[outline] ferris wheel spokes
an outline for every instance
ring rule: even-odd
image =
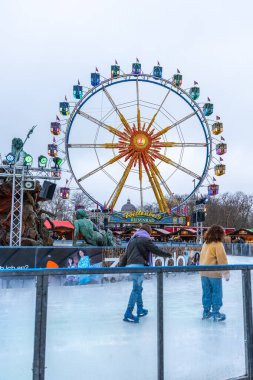
[[[137,76],[136,82],[136,86],[137,102],[137,123],[138,131],[140,131],[141,127],[140,113],[139,100],[139,87],[138,78]]]
[[[147,131],[149,131],[153,124],[156,118],[156,117],[160,111],[163,106],[163,105],[171,91],[171,89],[169,89],[166,94],[160,105],[155,113],[152,118],[147,128]]]
[[[91,148],[95,149],[99,148],[112,149],[117,149],[127,148],[128,146],[128,144],[120,143],[110,143],[98,144],[94,144],[90,143],[92,144],[67,144],[67,147],[70,148]]]
[[[139,151],[138,156],[138,167],[139,175],[140,191],[140,197],[141,205],[141,209],[143,209],[143,194],[142,177],[142,165],[141,154]]]
[[[153,136],[154,140],[155,139],[166,133],[173,128],[180,124],[189,119],[195,115],[197,111],[193,112],[188,115],[177,121],[169,126],[166,127],[161,130],[154,135]]]
[[[175,162],[169,158],[159,153],[155,152],[154,155],[155,157],[160,159],[162,161],[173,166],[189,175],[196,179],[201,180],[201,176],[193,172],[186,168]]]
[[[107,203],[108,206],[110,202],[110,204],[109,209],[113,209],[123,188],[126,181],[133,165],[137,158],[137,153],[134,153],[127,166],[121,178],[112,194],[109,199]]]
[[[162,142],[157,142],[153,144],[153,147],[157,148],[164,147],[184,147],[182,148],[189,147],[205,147],[208,145],[205,143],[184,143],[168,142],[164,142],[160,141]]]
[[[131,137],[131,135],[132,131],[130,126],[123,114],[121,113],[116,104],[113,100],[107,89],[103,86],[102,88],[104,93],[105,93],[109,101],[113,107],[115,111],[119,117],[122,123],[125,127],[126,132],[128,132]]]
[[[80,110],[78,110],[77,113],[88,120],[100,126],[113,134],[118,136],[119,137],[125,137],[123,132],[121,132],[113,127],[106,124],[99,120],[84,112]]]
[[[174,195],[168,186],[166,182],[163,178],[158,168],[154,163],[153,166],[154,164],[154,169],[157,175],[165,189],[169,196],[174,197]]]
[[[164,196],[159,184],[159,180],[158,182],[157,178],[158,177],[163,185],[165,184],[167,185],[163,178],[162,177],[158,168],[155,164],[150,157],[148,158],[147,156],[149,167],[150,165],[151,172],[153,176],[154,180],[156,186],[162,202],[165,207],[165,212],[167,208],[167,203]],[[172,193],[168,186],[164,186],[169,195],[172,195]]]
[[[148,177],[150,183],[152,188],[158,204],[162,212],[165,212],[167,205],[164,197],[159,184],[158,181],[155,183],[156,178],[155,174],[151,168],[149,158],[147,154],[143,153],[142,155],[143,157],[143,164]],[[166,203],[166,207],[165,205]]]
[[[81,177],[77,180],[79,183],[85,179],[96,173],[101,170],[117,161],[127,155],[128,151],[127,153],[124,152],[114,157],[110,160],[104,164],[98,167],[85,175]]]

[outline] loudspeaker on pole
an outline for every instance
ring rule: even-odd
[[[56,184],[49,181],[44,181],[39,197],[42,199],[48,200],[52,200],[53,198],[56,187]]]

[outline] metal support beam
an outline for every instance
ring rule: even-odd
[[[61,180],[60,179],[59,177],[52,177],[52,171],[54,171],[54,168],[42,168],[30,167],[30,168],[22,166],[16,165],[15,166],[11,165],[0,165],[0,178],[12,178],[14,174],[14,169],[15,171],[15,175],[17,176],[21,176],[22,174],[22,168],[24,171],[24,178],[41,179]]]
[[[163,272],[158,272],[157,275],[157,353],[158,373],[158,377],[157,375],[158,380],[164,380],[164,336],[163,305]]]
[[[48,289],[48,277],[46,274],[41,276],[37,276],[36,293],[36,300],[35,323],[34,346],[33,369],[33,380],[45,380],[45,364],[46,342],[46,333],[47,311]]]
[[[251,278],[251,273],[249,269],[244,270],[242,272],[242,285],[243,305],[244,327],[245,354],[245,359],[246,375],[248,379],[253,379],[253,328],[252,305],[252,301]]]
[[[196,225],[196,242],[202,244],[203,242],[203,222],[198,222],[197,220]],[[196,213],[196,218],[198,218],[198,210]]]
[[[10,238],[10,246],[21,246],[22,228],[23,203],[23,189],[24,171],[24,167],[18,168],[14,166],[13,170],[12,185],[12,192],[11,215]]]

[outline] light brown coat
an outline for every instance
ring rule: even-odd
[[[213,242],[209,244],[205,243],[204,244],[201,251],[200,258],[200,265],[221,265],[228,264],[228,261],[226,253],[224,247],[223,243],[219,242]],[[202,276],[211,277],[215,277],[215,278],[223,276],[227,278],[229,276],[229,272],[202,272],[200,273]]]

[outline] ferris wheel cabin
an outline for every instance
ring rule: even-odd
[[[61,124],[58,122],[51,122],[50,128],[50,132],[54,135],[59,135],[61,132]]]
[[[193,100],[197,100],[199,98],[200,94],[200,88],[195,86],[191,88],[190,87],[190,91],[189,94],[192,99]]]
[[[51,177],[56,178],[61,178],[61,170],[53,168],[51,172]]]
[[[63,199],[69,199],[70,193],[70,188],[66,187],[61,187],[60,190],[60,197]]]
[[[111,78],[117,78],[120,74],[120,66],[118,65],[111,65]]]
[[[67,102],[60,102],[59,106],[59,110],[60,114],[64,116],[68,116],[69,114],[69,103]]]
[[[218,135],[223,132],[223,123],[219,122],[215,122],[212,126],[212,132],[214,135]]]
[[[216,154],[218,155],[222,155],[226,153],[227,153],[227,144],[225,143],[220,143],[216,145]]]
[[[214,196],[218,194],[219,192],[219,185],[213,184],[212,184],[208,186],[208,195],[210,196]]]
[[[158,79],[162,78],[162,72],[163,68],[162,67],[158,65],[159,66],[154,66],[153,71],[153,76],[156,78],[154,79]]]
[[[100,81],[100,74],[97,72],[93,73],[91,73],[91,84],[92,86],[96,86],[99,85]]]
[[[220,176],[225,174],[226,166],[223,164],[219,164],[217,165],[216,165],[214,169],[215,173],[216,176]]]
[[[141,73],[141,64],[139,63],[133,63],[132,66],[132,74],[136,75],[140,75]]]
[[[48,144],[48,155],[51,157],[57,157],[58,149],[57,145],[55,144]]]
[[[75,99],[81,99],[83,94],[83,87],[80,85],[74,85],[73,88],[73,95]]]
[[[176,73],[178,74],[174,74],[173,78],[173,82],[175,86],[180,87],[181,87],[182,83],[182,78],[183,78],[182,74]]]
[[[213,112],[213,104],[211,103],[205,103],[203,109],[204,116],[210,116]]]

